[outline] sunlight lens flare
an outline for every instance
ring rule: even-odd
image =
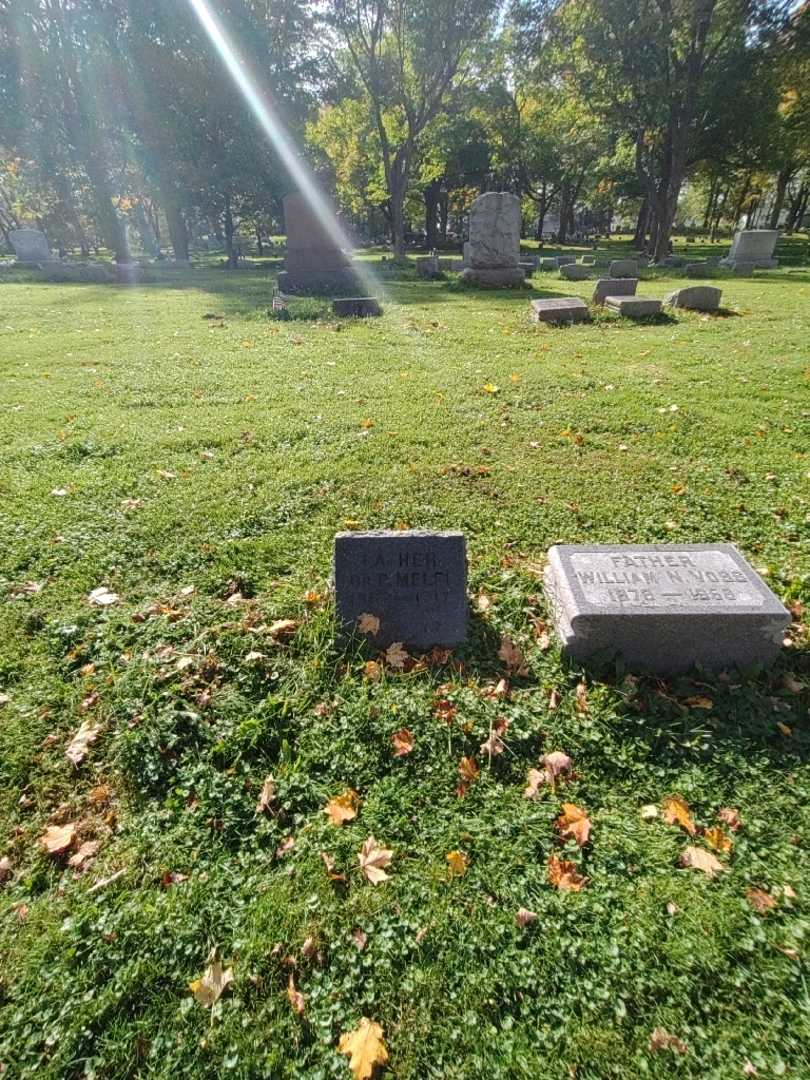
[[[244,58],[229,37],[221,22],[206,0],[188,0],[191,6],[230,74],[294,182],[337,247],[351,250],[353,245],[340,225],[307,166],[298,155],[295,142],[271,105],[259,90]],[[379,290],[379,285],[367,270],[360,268],[355,261],[353,268],[367,290],[373,285]]]

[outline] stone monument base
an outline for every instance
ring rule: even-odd
[[[357,290],[359,282],[355,273],[348,269],[340,271],[320,271],[306,270],[284,271],[279,273],[277,281],[279,290],[284,293],[325,294]]]
[[[495,288],[524,286],[525,282],[525,275],[522,268],[516,267],[503,267],[481,268],[469,267],[463,270],[460,276],[460,280],[466,283],[471,283],[486,287]]]

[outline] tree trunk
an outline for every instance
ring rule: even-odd
[[[790,166],[785,166],[778,174],[774,201],[771,212],[768,227],[773,230],[778,227],[779,219],[784,205],[788,182],[791,180],[792,169]]]
[[[436,247],[438,234],[437,223],[438,201],[440,186],[439,180],[433,180],[427,186],[424,191],[426,247],[431,251]]]
[[[638,213],[633,242],[633,250],[644,250],[646,240],[649,218],[649,198],[645,195],[642,200]]]
[[[571,189],[568,183],[562,185],[560,197],[560,225],[558,233],[558,244],[564,244],[567,242],[567,238],[570,215]]]
[[[116,263],[130,263],[131,257],[124,223],[118,214],[112,202],[114,194],[104,165],[90,152],[84,162],[91,188],[91,194],[97,223],[104,243],[113,251]]]
[[[238,257],[235,250],[233,242],[235,228],[232,214],[231,197],[229,193],[226,193],[224,199],[224,224],[225,244],[227,259],[227,269],[233,269],[238,267]]]
[[[264,249],[261,225],[257,222],[255,228],[257,247],[257,253],[260,258],[264,256]]]
[[[447,238],[448,225],[449,217],[449,194],[447,190],[443,190],[440,194],[439,199],[439,209],[440,233],[442,242],[446,244]]]
[[[716,176],[712,178],[705,212],[702,227],[702,232],[707,233],[710,227],[718,185],[718,180]]]

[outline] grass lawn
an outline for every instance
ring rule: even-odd
[[[723,281],[724,316],[683,313],[640,325],[604,315],[589,325],[557,330],[528,321],[529,295],[590,295],[592,284],[537,274],[535,293],[464,291],[454,282],[390,281],[381,320],[272,320],[267,272],[203,269],[137,287],[41,284],[24,277],[0,285],[0,854],[5,856],[0,914],[0,1055],[5,1077],[350,1077],[338,1040],[365,1016],[382,1026],[392,1077],[556,1079],[810,1077],[810,657],[804,605],[810,608],[810,271],[789,263],[778,271]],[[734,541],[796,615],[789,645],[773,670],[657,681],[610,670],[583,673],[546,642],[540,570],[553,542]],[[469,543],[472,620],[466,648],[403,671],[366,666],[372,654],[336,646],[328,586],[333,533],[347,527],[394,527],[461,528]],[[688,845],[707,850],[721,809],[739,811],[716,877],[678,866]],[[212,1010],[189,991],[216,951],[234,979]],[[528,773],[551,750],[569,754],[574,774],[525,798]],[[386,882],[366,882],[356,856],[369,835],[393,852]],[[564,800],[586,809],[593,827],[583,848],[554,829]],[[508,676],[509,695],[493,690],[507,673],[498,649],[505,634],[524,651],[527,674]],[[554,888],[547,872],[551,857],[569,860],[587,881],[579,892]],[[676,793],[686,799],[697,836],[662,819],[662,801]],[[350,788],[360,795],[357,816],[338,828],[323,808]],[[49,856],[39,841],[48,826],[76,826],[70,853]],[[686,282],[677,271],[649,272],[638,293],[660,296]],[[78,766],[64,752],[84,721],[100,730]],[[503,751],[491,757],[479,748],[504,719]],[[414,750],[396,757],[390,736],[407,727]],[[92,607],[87,595],[103,585],[119,602]],[[78,869],[67,862],[88,841],[99,845]],[[268,775],[276,796],[262,813],[256,804]],[[480,770],[459,794],[461,758]],[[270,629],[287,618],[300,624],[288,636]],[[300,1014],[288,995],[289,980],[305,1001]],[[515,923],[520,907],[537,914],[524,928]],[[654,1028],[674,1038],[652,1049]]]

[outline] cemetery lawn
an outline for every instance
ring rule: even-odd
[[[590,325],[557,330],[528,321],[530,295],[590,295],[592,284],[536,275],[536,292],[463,291],[453,282],[391,281],[381,320],[271,319],[268,273],[204,269],[134,288],[7,281],[0,286],[0,819],[0,1058],[6,1078],[350,1077],[338,1040],[366,1017],[381,1024],[391,1077],[566,1079],[810,1077],[810,658],[806,609],[810,607],[810,271],[789,265],[750,279],[723,278],[723,316],[686,313],[639,325],[605,315]],[[540,579],[545,552],[553,542],[735,542],[797,617],[782,657],[771,671],[660,681],[627,677],[616,665],[586,673],[562,660],[547,620]],[[470,559],[471,630],[464,650],[398,671],[358,645],[336,646],[328,580],[335,531],[404,525],[465,531]],[[212,1010],[198,1003],[188,986],[208,969],[214,949],[234,978]],[[526,799],[527,774],[552,750],[569,755],[574,774]],[[582,849],[554,829],[564,801],[585,808],[593,827]],[[393,852],[384,882],[366,882],[357,855],[369,835]],[[359,793],[357,817],[336,827],[323,808],[349,788]],[[554,888],[547,867],[558,856],[587,880],[579,892]],[[688,846],[712,853],[723,866],[713,877],[678,864]],[[49,826],[74,826],[70,851],[48,855],[39,841]],[[639,285],[639,294],[659,297],[686,282],[675,269]],[[663,800],[677,793],[690,807],[685,829],[663,820]],[[77,766],[64,753],[83,722],[97,734]],[[506,635],[524,652],[526,673],[509,673],[499,651]],[[502,753],[479,749],[503,717]],[[395,757],[392,734],[406,728],[414,749]],[[118,601],[93,607],[87,596],[102,586]],[[461,758],[479,770],[459,794]],[[267,776],[275,786],[267,810],[256,809]],[[522,929],[515,921],[521,907],[537,916]],[[67,865],[87,841],[83,868]],[[292,314],[320,314],[318,301]]]

